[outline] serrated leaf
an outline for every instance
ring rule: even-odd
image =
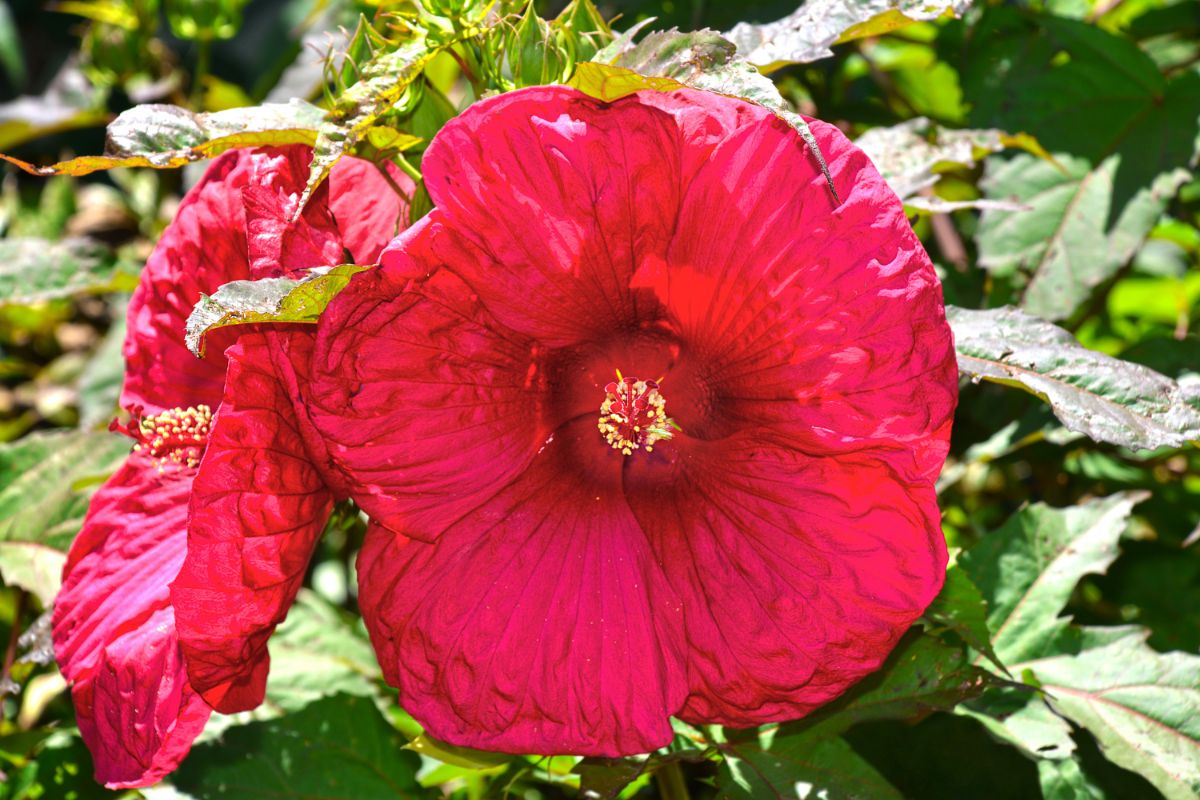
[[[1147,778],[1169,800],[1193,800],[1200,792],[1200,657],[1183,653],[1160,654],[1145,645],[1146,632],[1128,632],[1114,641],[1090,641],[1085,629],[1082,650],[1076,654],[1053,655],[1014,666],[1030,672],[1039,681],[1056,709],[1092,734],[1108,759]]]
[[[65,552],[80,526],[97,479],[113,472],[130,452],[130,442],[123,437],[107,432],[67,431],[51,431],[31,434],[9,444],[0,445],[0,541],[36,542]],[[87,488],[77,489],[78,484],[87,484]]]
[[[989,603],[988,627],[992,634],[992,644],[1000,659],[1017,675],[1017,663],[1049,652],[1065,634],[1070,619],[1058,616],[1081,578],[1088,574],[1103,573],[1117,556],[1117,543],[1127,525],[1133,506],[1148,496],[1146,492],[1119,493],[1060,510],[1038,503],[1017,512],[998,530],[988,535],[961,557],[959,562]]]
[[[323,111],[306,102],[292,99],[289,103],[272,104],[207,113],[196,113],[176,106],[156,104],[136,106],[122,113],[107,128],[105,154],[98,156],[83,156],[45,167],[39,167],[1,153],[1,158],[34,175],[85,175],[96,171],[122,167],[176,168],[190,162],[214,157],[232,148],[292,144],[313,144],[317,139],[316,132],[323,118]]]
[[[389,725],[369,699],[338,694],[313,703],[298,712],[283,717],[230,728],[220,741],[196,746],[172,779],[177,787],[197,800],[220,797],[255,798],[393,798],[402,799],[432,796],[416,784],[417,755],[402,750],[403,738]]]
[[[720,749],[725,758],[717,777],[718,799],[723,800],[757,800],[761,798],[821,798],[825,800],[900,800],[902,794],[841,738],[811,733],[773,736],[769,732],[756,740],[721,744]]]
[[[69,238],[57,241],[35,238],[0,239],[0,305],[24,305],[86,293],[113,291],[136,279],[129,273],[120,273],[117,259],[111,249],[101,243],[85,238]]]
[[[1174,381],[1150,369],[1086,349],[1065,330],[1011,307],[979,311],[947,307],[947,317],[954,333],[960,373],[971,377],[1021,387],[1044,399],[1067,428],[1101,441],[1138,449],[1179,446],[1200,439],[1200,387],[1193,382]]]
[[[1034,760],[1056,760],[1070,757],[1076,748],[1070,724],[1048,706],[1043,696],[1033,686],[1026,690],[1009,687],[991,688],[978,698],[967,702],[955,709],[956,714],[976,719],[993,737],[1017,747]]]
[[[837,194],[825,160],[805,120],[789,108],[772,81],[761,74],[751,64],[735,58],[736,46],[711,30],[683,33],[673,29],[649,34],[639,44],[619,40],[597,56],[598,61],[579,64],[569,84],[600,99],[611,100],[642,89],[666,91],[684,86],[742,99],[769,109],[797,131],[825,176],[831,194],[837,199]]]
[[[228,326],[267,322],[315,324],[328,304],[349,282],[353,275],[368,268],[352,264],[312,270],[311,275],[302,279],[270,278],[254,281],[236,281],[225,284],[210,296],[202,296],[186,322],[185,343],[193,353],[202,357],[204,353],[204,336],[211,330]]]
[[[1029,137],[1014,137],[995,129],[970,129],[960,130],[940,128],[925,118],[919,117],[888,127],[874,127],[855,140],[855,144],[865,152],[896,194],[908,204],[940,212],[992,205],[999,201],[967,201],[952,203],[917,196],[922,190],[934,186],[940,178],[937,167],[948,164],[972,168],[982,156],[1011,147],[1038,150],[1038,144]]]
[[[768,73],[792,63],[806,63],[831,56],[834,44],[887,33],[916,22],[932,20],[945,16],[960,16],[971,4],[971,0],[809,0],[785,18],[764,24],[740,22],[724,35],[737,45],[741,57]]]
[[[1109,279],[1132,257],[1187,174],[1200,131],[1200,72],[1191,69],[1168,81],[1134,42],[1083,22],[1052,17],[1027,18],[1008,8],[989,11],[972,36],[980,44],[965,50],[969,58],[963,71],[964,91],[975,100],[971,118],[974,125],[1024,131],[1036,137],[1062,163],[1065,173],[1021,155],[991,168],[983,187],[989,199],[1015,199],[1036,208],[1033,213],[1015,218],[1003,211],[986,211],[978,233],[980,264],[991,270],[1029,276],[1023,306],[1049,320],[1070,317],[1098,285]]]

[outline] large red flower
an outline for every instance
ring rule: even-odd
[[[287,429],[290,441],[319,433],[349,492],[374,520],[359,560],[360,604],[386,676],[407,709],[435,735],[453,743],[500,751],[615,755],[652,750],[672,738],[668,717],[741,726],[802,716],[829,701],[879,664],[941,586],[946,557],[932,482],[945,457],[957,386],[953,352],[937,279],[897,200],[865,157],[829,124],[811,123],[842,200],[837,203],[796,131],[762,107],[690,90],[635,95],[606,104],[564,87],[539,87],[484,100],[447,125],[428,149],[422,167],[436,209],[383,253],[380,269],[357,276],[322,318],[306,390],[307,419]],[[197,561],[186,615],[210,626],[183,637],[193,683],[239,709],[260,696],[265,638],[291,598],[274,586],[312,547],[307,530],[262,541],[223,528],[219,537],[192,527],[188,562]],[[213,475],[213,495],[258,519],[275,510],[249,466],[253,457],[275,464],[275,494],[310,496],[312,479],[295,444],[254,454],[230,441],[228,460],[247,464]]]
[[[53,631],[57,661],[71,685],[80,730],[95,760],[97,780],[114,787],[146,786],[177,767],[212,712],[186,679],[168,587],[184,561],[189,500],[197,467],[211,435],[224,435],[222,425],[212,419],[222,399],[227,362],[219,342],[211,343],[205,360],[195,359],[184,345],[184,322],[200,296],[234,280],[298,274],[303,268],[343,263],[346,249],[363,263],[373,262],[396,230],[403,203],[370,163],[345,160],[296,226],[287,224],[308,173],[309,150],[300,148],[231,152],[214,161],[199,184],[190,191],[147,264],[129,308],[125,356],[128,369],[121,404],[135,416],[127,431],[139,442],[129,460],[94,496],[83,529],[71,548],[54,612]],[[275,348],[286,348],[291,336],[271,333]],[[267,362],[287,373],[287,362]],[[274,402],[291,403],[287,394]]]

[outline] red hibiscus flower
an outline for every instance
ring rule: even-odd
[[[956,394],[956,369],[938,281],[897,200],[866,158],[832,126],[811,122],[842,201],[837,203],[796,131],[764,109],[730,98],[687,90],[639,94],[606,104],[564,87],[538,87],[482,101],[445,126],[422,161],[435,210],[383,253],[380,269],[357,276],[321,318],[301,427],[286,420],[293,446],[255,454],[253,436],[204,464],[241,464],[212,475],[214,499],[257,520],[312,494],[296,442],[316,429],[353,497],[374,520],[358,562],[361,608],[388,681],[399,688],[401,702],[432,734],[456,744],[509,752],[615,755],[653,750],[671,740],[670,718],[743,726],[806,715],[876,668],[941,587],[946,557],[932,482],[945,457]],[[192,522],[189,554],[174,595],[192,682],[237,710],[261,696],[266,636],[291,597],[275,585],[309,557],[310,530],[263,539],[239,535],[213,517],[204,531]],[[272,500],[255,480],[255,463],[279,497]]]
[[[209,439],[223,430],[212,418],[222,399],[227,360],[214,342],[203,361],[193,357],[184,344],[184,322],[202,293],[211,293],[228,281],[297,274],[307,267],[344,263],[346,249],[363,263],[373,262],[391,237],[402,211],[400,200],[370,163],[346,160],[296,226],[287,223],[308,173],[309,150],[298,148],[231,152],[216,160],[184,200],[146,266],[128,311],[128,332],[124,348],[127,370],[121,404],[135,417],[125,431],[138,442],[126,463],[94,496],[84,525],[70,552],[53,617],[54,644],[59,667],[70,682],[80,731],[94,757],[97,780],[115,788],[151,785],[179,764],[212,711],[186,680],[168,588],[185,558],[188,507],[194,477]],[[285,334],[273,334],[277,348],[287,348]]]

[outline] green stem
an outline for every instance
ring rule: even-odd
[[[190,99],[193,109],[201,110],[201,102],[203,91],[204,80],[208,75],[210,68],[212,38],[203,35],[197,39],[197,55],[196,66],[192,79]]]
[[[420,183],[423,178],[421,172],[415,167],[400,153],[396,153],[392,159],[402,171],[416,183]],[[399,195],[404,196],[405,195],[386,172],[383,172]]]
[[[661,766],[655,773],[661,800],[690,800],[690,796],[680,762],[672,761]]]

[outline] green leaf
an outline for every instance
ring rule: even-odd
[[[1064,636],[1070,619],[1058,616],[1082,576],[1104,572],[1117,556],[1117,543],[1126,527],[1134,505],[1149,496],[1145,492],[1120,493],[1061,510],[1037,503],[1014,514],[1000,529],[988,535],[960,558],[960,564],[978,587],[989,605],[988,624],[996,654],[1017,675],[1017,663],[1049,652]]]
[[[1159,654],[1145,644],[1146,632],[1126,632],[1115,641],[1091,640],[1087,630],[1082,631],[1083,650],[1076,654],[1054,655],[1013,666],[1028,671],[1039,681],[1056,710],[1094,735],[1106,757],[1118,765],[1142,774],[1169,800],[1193,800],[1200,792],[1200,657],[1183,653]]]
[[[1083,347],[1067,331],[1010,307],[980,311],[947,307],[947,316],[955,336],[959,371],[974,381],[987,380],[1026,389],[1045,400],[1065,427],[1095,439],[1140,450],[1166,446],[1177,447],[1200,438],[1200,382],[1189,380],[1174,381],[1141,365],[1125,362]]]
[[[1028,132],[1058,158],[1064,170],[1020,156],[990,168],[984,187],[987,197],[1015,199],[1035,208],[1033,212],[986,211],[977,236],[981,265],[998,272],[1020,271],[1029,276],[1023,306],[1048,320],[1069,317],[1088,297],[1094,287],[1109,279],[1131,258],[1186,175],[1200,135],[1200,72],[1190,70],[1168,81],[1134,43],[1084,22],[1048,17],[1023,17],[1008,7],[990,12],[975,31],[963,75],[965,93],[976,100],[971,119],[978,126]]]
[[[119,270],[117,259],[111,250],[101,243],[85,238],[69,238],[57,241],[34,238],[0,239],[0,305],[25,305],[79,294],[112,291],[133,280],[132,276]]]
[[[89,429],[114,417],[123,383],[125,366],[122,350],[126,332],[126,315],[127,301],[112,303],[115,319],[98,347],[80,374],[78,383],[80,428]]]
[[[280,718],[229,728],[221,740],[196,746],[173,778],[174,785],[198,800],[221,797],[254,798],[326,798],[399,799],[433,796],[420,788],[415,780],[420,758],[402,749],[404,739],[389,725],[369,699],[338,694],[310,704],[302,710]]]
[[[0,150],[9,150],[33,140],[59,132],[104,124],[111,118],[104,108],[105,93],[91,84],[80,68],[78,57],[70,57],[63,65],[43,92],[37,96],[22,96],[0,105]]]
[[[981,696],[954,709],[956,714],[976,719],[993,736],[1016,747],[1035,760],[1057,760],[1070,757],[1076,749],[1069,723],[1051,709],[1041,694],[1033,687],[1026,689],[1001,687],[989,689]]]
[[[939,169],[947,165],[973,167],[981,157],[1011,147],[1022,147],[1043,157],[1048,157],[1030,137],[1014,137],[997,130],[959,130],[939,128],[924,117],[918,117],[892,126],[872,128],[855,140],[855,144],[865,152],[896,194],[909,206],[923,210],[943,211],[947,203],[935,197],[920,197],[920,192],[935,185],[941,177]],[[959,207],[983,207],[1004,205],[1004,201],[981,200],[955,204]],[[1009,203],[1010,211],[1015,204]]]
[[[208,113],[195,113],[176,106],[155,104],[136,106],[122,113],[108,126],[104,155],[80,157],[45,167],[39,167],[1,153],[0,158],[14,164],[29,173],[43,176],[60,174],[77,176],[119,167],[176,168],[190,162],[214,157],[232,148],[292,144],[314,144],[324,114],[319,108],[300,100]]]
[[[91,493],[101,478],[115,470],[130,452],[130,442],[123,437],[106,432],[68,431],[52,431],[31,434],[13,443],[0,445],[0,541],[34,542],[65,552],[81,525]]]
[[[1105,800],[1106,795],[1101,788],[1094,784],[1083,771],[1079,761],[1073,758],[1059,760],[1042,760],[1038,762],[1038,771],[1043,800]]]
[[[304,279],[270,278],[254,281],[235,281],[225,284],[210,296],[202,296],[186,322],[186,344],[193,353],[202,357],[204,353],[204,336],[210,330],[235,325],[268,322],[306,323],[315,324],[328,304],[349,282],[353,275],[368,268],[356,265],[341,265],[336,267],[315,269]]]
[[[831,47],[836,44],[860,38],[882,35],[918,21],[926,21],[945,16],[958,16],[971,5],[971,0],[858,0],[852,3],[841,0],[809,0],[787,17],[765,24],[740,22],[725,35],[737,45],[742,58],[769,73],[788,64],[813,62],[833,55]]]
[[[580,776],[579,796],[591,800],[615,800],[623,789],[639,777],[647,765],[645,759],[587,757],[571,770]]]
[[[825,160],[805,120],[789,108],[772,81],[761,74],[749,63],[735,58],[736,46],[711,30],[683,33],[673,30],[650,33],[637,45],[621,38],[597,55],[595,61],[577,65],[575,74],[568,84],[607,102],[643,89],[667,91],[685,86],[743,99],[769,109],[797,131],[825,176],[831,193],[837,200],[837,194]]]
[[[784,735],[769,731],[745,742],[729,742],[718,746],[725,758],[717,777],[718,799],[723,800],[757,800],[761,798],[821,798],[825,800],[901,800],[901,793],[842,739],[815,733]]]
[[[805,719],[785,725],[785,730],[818,730],[825,736],[837,735],[862,722],[889,719],[916,720],[936,710],[947,710],[984,690],[988,677],[986,672],[969,663],[961,646],[950,644],[933,636],[912,631],[901,642],[879,670],[866,678],[841,697]]]
[[[941,591],[926,611],[924,616],[936,624],[944,626],[954,631],[973,649],[985,655],[1000,669],[1004,669],[992,647],[987,622],[988,609],[986,601],[967,573],[955,559],[948,566],[945,583]]]
[[[304,589],[298,595],[286,618],[269,640],[271,670],[267,688],[267,700],[285,711],[296,712],[321,697],[339,693],[371,698],[378,693],[376,681],[380,678],[378,663],[368,640],[348,623],[337,609],[310,590]]]

